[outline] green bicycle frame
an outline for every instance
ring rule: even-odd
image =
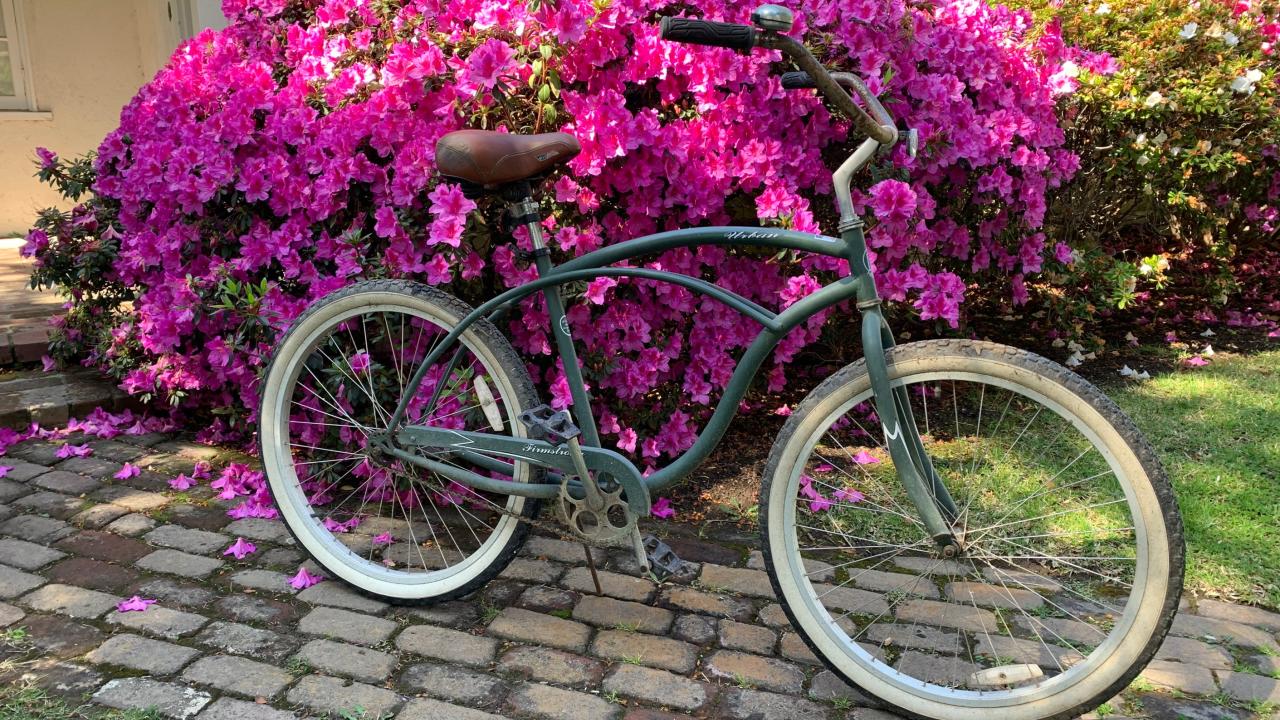
[[[895,343],[884,316],[869,265],[861,221],[842,223],[841,238],[771,228],[747,227],[709,227],[664,232],[604,247],[554,267],[544,251],[534,257],[540,278],[507,291],[475,308],[428,354],[406,388],[388,426],[396,429],[396,445],[438,449],[460,454],[484,469],[514,474],[514,465],[503,456],[572,474],[565,450],[542,440],[519,439],[516,448],[511,437],[402,424],[410,397],[414,397],[425,373],[476,320],[505,312],[537,291],[543,293],[572,398],[572,413],[583,434],[583,451],[591,470],[608,470],[628,491],[629,506],[641,516],[649,511],[648,496],[686,477],[719,444],[759,368],[787,333],[821,311],[851,299],[863,315],[861,341],[886,444],[905,489],[931,535],[940,543],[952,538],[952,525],[958,516],[957,507],[926,456],[903,388],[891,389],[884,352]],[[758,323],[762,330],[742,355],[707,424],[691,447],[673,462],[645,478],[627,458],[602,448],[559,289],[562,285],[601,277],[632,277],[672,283],[717,300]],[[805,251],[847,260],[852,274],[816,291],[778,313],[704,280],[676,273],[643,268],[609,267],[615,263],[676,248],[692,248],[703,245],[748,246]],[[515,483],[494,479],[390,445],[388,453],[481,491],[547,499],[559,494],[558,474],[550,476],[556,483]]]

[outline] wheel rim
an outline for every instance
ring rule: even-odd
[[[431,595],[443,594],[476,578],[503,552],[529,501],[521,497],[480,494],[418,467],[377,453],[369,437],[383,430],[416,367],[457,321],[429,302],[414,303],[395,293],[349,296],[302,322],[280,347],[282,365],[272,371],[262,410],[263,461],[281,512],[304,546],[325,568],[357,586],[389,596],[416,598],[429,586]],[[430,368],[404,422],[524,436],[516,417],[521,409],[514,385],[488,347],[469,331],[460,338],[457,363],[449,368],[455,350],[450,349]],[[531,469],[518,462],[508,480],[527,483]],[[445,463],[479,471],[458,458],[423,453]]]
[[[1151,568],[1145,519],[1113,449],[1061,404],[1021,384],[980,373],[919,372],[893,382],[906,390],[929,453],[967,519],[969,572],[935,555],[904,492],[886,483],[893,478],[893,463],[877,437],[875,418],[855,411],[872,397],[869,387],[826,414],[800,450],[786,489],[782,518],[785,552],[780,569],[799,582],[781,587],[806,609],[802,619],[811,640],[838,651],[833,661],[851,676],[874,677],[903,693],[926,701],[978,708],[1009,707],[1068,692],[1106,665],[1106,674],[1131,666],[1133,651],[1120,643],[1137,622]],[[1055,479],[1044,494],[1024,493],[1025,504],[998,493],[987,499],[978,491],[983,485],[1020,479],[982,471],[979,452],[958,453],[963,438],[1007,439],[1001,460],[1010,460],[1048,439],[1036,426],[1049,411],[1064,431],[1072,431],[1092,449],[1093,458],[1076,469],[1094,466],[1095,472]],[[972,673],[991,667],[1036,664],[1045,677],[1016,685],[992,686],[973,682]],[[1102,552],[1079,554],[1036,552],[1042,541],[1078,548],[1084,539],[1108,538],[1109,553],[1126,537],[1131,550],[1119,561]],[[1094,592],[1071,575],[1091,577],[1098,561],[1124,568],[1124,576],[1097,581],[1120,589],[1122,596]],[[1104,514],[1090,526],[1031,533],[1028,526],[1069,523],[1077,514]],[[1098,471],[1110,474],[1109,497],[1074,504],[1063,497],[1098,491]],[[987,389],[966,414],[962,391],[940,387],[954,383]],[[1002,404],[1017,407],[1015,400],[1041,409],[1014,425]],[[948,398],[959,426],[948,430],[936,426],[937,412]],[[832,419],[852,416],[853,421],[832,431]],[[1019,512],[1039,509],[1054,501],[1062,506],[1049,512]],[[993,522],[974,523],[975,516],[992,513]],[[1104,596],[1101,609],[1084,604]],[[979,449],[998,443],[973,442],[968,447]],[[1116,522],[1116,508],[1123,508],[1124,520]],[[914,537],[900,534],[906,527],[916,530]],[[1038,477],[1022,468],[1025,481]],[[940,567],[956,575],[935,575]],[[805,540],[826,537],[825,545]],[[996,413],[986,414],[993,398]],[[1061,463],[1071,468],[1073,455]]]

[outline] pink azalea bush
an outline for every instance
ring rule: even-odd
[[[783,92],[773,68],[779,56],[666,43],[658,37],[657,15],[678,13],[746,23],[750,5],[709,0],[694,3],[478,0],[223,0],[230,27],[189,40],[128,106],[91,163],[40,153],[41,177],[82,203],[69,212],[44,211],[24,250],[37,261],[36,282],[65,287],[72,296],[53,351],[64,361],[77,354],[117,375],[128,392],[219,415],[204,437],[215,439],[251,426],[259,377],[277,337],[310,302],[365,277],[414,277],[475,301],[532,278],[533,272],[499,230],[497,206],[474,202],[434,174],[433,147],[441,134],[467,126],[526,133],[561,129],[580,138],[584,151],[546,189],[547,233],[558,260],[644,234],[683,226],[734,223],[834,232],[828,158],[849,148],[846,122],[829,114],[812,92]],[[1078,166],[1054,111],[1084,73],[1113,71],[1109,57],[1067,47],[1053,25],[989,1],[814,0],[796,5],[798,28],[829,64],[863,73],[893,112],[921,133],[923,151],[914,161],[901,148],[881,160],[855,199],[868,215],[876,272],[886,298],[907,303],[921,319],[955,327],[975,293],[1023,303],[1026,279],[1074,258],[1042,233],[1048,194],[1072,177]],[[607,442],[652,463],[685,449],[757,328],[730,310],[676,287],[601,279],[581,289],[569,308]],[[703,276],[767,306],[786,307],[849,269],[840,261],[707,248],[652,257],[646,265]],[[553,363],[542,301],[532,299],[507,329],[558,407],[569,403],[562,370]],[[780,389],[800,352],[823,337],[825,317],[818,317],[781,343],[766,374],[768,388]],[[251,483],[237,470],[213,482],[228,497],[244,494]],[[849,355],[852,343],[837,323],[828,339]]]

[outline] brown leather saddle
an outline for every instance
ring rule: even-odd
[[[523,135],[470,129],[447,133],[437,142],[435,156],[438,171],[443,175],[490,188],[543,175],[555,166],[566,163],[582,150],[577,138],[565,133],[554,133]]]

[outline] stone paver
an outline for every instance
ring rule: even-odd
[[[752,615],[752,604],[743,600],[714,594],[686,587],[674,586],[666,589],[663,594],[663,603],[667,606],[691,612],[744,621]]]
[[[349,712],[357,707],[365,709],[367,717],[380,717],[397,709],[401,703],[401,697],[390,690],[366,684],[320,675],[309,675],[300,679],[286,694],[287,702],[296,705],[302,705],[322,713],[335,713]]]
[[[125,678],[109,681],[93,697],[94,701],[105,706],[120,709],[150,708],[155,710],[165,717],[180,720],[193,717],[203,709],[212,699],[211,694],[177,684],[156,681],[146,678]]]
[[[698,580],[699,584],[705,587],[753,597],[773,599],[773,592],[767,574],[762,571],[748,569],[732,568],[706,563],[702,567]]]
[[[1264,630],[1230,620],[1202,617],[1180,612],[1175,618],[1170,632],[1175,635],[1212,640],[1252,648],[1263,649],[1280,654],[1280,646],[1272,634]]]
[[[800,669],[791,664],[781,660],[731,651],[722,650],[716,652],[704,661],[704,667],[709,677],[731,683],[744,682],[759,688],[778,692],[801,693],[806,676]]]
[[[498,661],[497,668],[500,672],[514,674],[524,679],[573,686],[593,686],[598,684],[604,672],[604,664],[591,658],[545,647],[516,645],[506,651]]]
[[[542,720],[614,720],[622,715],[622,709],[596,696],[550,686],[535,684],[525,684],[514,690],[507,701],[508,707],[516,713],[525,715]]]
[[[277,594],[293,594],[297,592],[289,583],[290,577],[286,574],[270,570],[254,569],[246,569],[231,575],[230,581],[234,587],[245,587]]]
[[[1268,703],[1273,704],[1280,703],[1280,679],[1271,678],[1239,672],[1223,671],[1217,671],[1216,674],[1221,683],[1222,691],[1232,698],[1242,702],[1251,703]]]
[[[362,645],[373,645],[388,639],[397,628],[396,623],[390,620],[364,615],[336,608],[320,607],[314,609],[300,620],[297,627],[303,633],[338,639]]]
[[[310,666],[328,674],[354,678],[361,681],[373,683],[382,683],[397,665],[397,658],[393,655],[360,646],[326,640],[314,640],[303,646],[299,651],[296,657]]]
[[[732,688],[726,691],[726,699],[724,705],[728,717],[738,720],[826,720],[827,714],[823,706],[809,700],[756,690]]]
[[[1211,599],[1199,599],[1196,604],[1196,613],[1202,616],[1244,624],[1280,633],[1280,613],[1274,612],[1255,607],[1228,603]]]
[[[196,554],[206,554],[219,553],[233,542],[232,538],[219,533],[187,528],[177,525],[163,525],[143,535],[142,539],[156,546],[174,549]]]
[[[1141,677],[1159,688],[1182,691],[1194,695],[1212,695],[1218,690],[1211,670],[1194,665],[1154,659],[1141,673]]]
[[[694,711],[706,705],[711,696],[708,686],[673,673],[622,663],[604,680],[603,689],[607,692],[613,692],[622,696],[636,698],[644,701],[685,711]]]
[[[494,706],[507,693],[507,685],[500,679],[490,674],[448,665],[416,664],[406,669],[400,680],[401,687],[414,694],[425,693],[433,697],[455,703],[481,707]]]
[[[15,606],[0,602],[0,628],[8,627],[22,619],[25,615],[24,611]]]
[[[896,617],[900,623],[915,623],[960,629],[976,633],[984,633],[994,631],[998,626],[996,616],[988,610],[936,601],[922,600],[913,600],[901,604],[896,611]]]
[[[105,619],[107,623],[173,640],[194,634],[208,622],[208,618],[197,614],[179,611],[153,605],[143,612],[109,613]]]
[[[113,609],[122,598],[100,592],[63,584],[49,584],[23,597],[19,602],[34,610],[63,614],[74,618],[87,619],[96,618]]]
[[[592,653],[600,658],[628,663],[655,667],[682,673],[690,672],[697,664],[698,648],[688,642],[624,631],[606,630],[597,634],[592,646]]]
[[[496,640],[450,629],[426,625],[416,625],[403,630],[396,639],[396,646],[403,651],[448,662],[478,667],[487,666],[494,658],[498,645]]]
[[[584,651],[591,633],[590,627],[576,622],[517,608],[506,608],[488,626],[487,633],[499,638],[545,645],[579,653]]]
[[[501,716],[428,698],[418,698],[408,701],[398,714],[396,720],[505,720]]]
[[[765,655],[770,654],[777,641],[777,636],[773,631],[754,625],[728,620],[720,620],[718,627],[718,638],[720,645],[728,649],[739,650]]]
[[[33,515],[19,514],[0,523],[0,534],[7,535],[34,543],[45,544],[51,543],[71,535],[74,531],[66,522],[56,519]]]
[[[10,599],[15,598],[38,587],[46,582],[46,577],[14,569],[0,564],[0,599]]]
[[[618,599],[639,602],[646,602],[652,598],[657,588],[651,580],[608,571],[600,570],[597,574],[604,594]],[[595,594],[595,586],[588,567],[574,567],[564,574],[559,583],[565,587],[583,593]]]
[[[97,664],[115,665],[159,675],[165,675],[175,673],[200,654],[197,650],[179,645],[128,634],[114,635],[87,656],[88,661]]]
[[[48,472],[33,479],[32,484],[50,491],[72,495],[82,495],[96,489],[101,485],[99,481],[81,474],[60,469]]]
[[[269,630],[262,629],[239,623],[216,621],[211,623],[193,639],[196,643],[230,653],[244,655],[275,662],[279,662],[294,651],[297,646],[297,641]]]
[[[583,596],[579,602],[572,615],[575,620],[602,627],[624,627],[646,633],[666,634],[675,618],[671,611],[642,604],[598,596]]]
[[[275,709],[266,705],[225,697],[221,697],[208,706],[200,715],[200,720],[294,720],[298,716],[290,711]]]
[[[162,549],[153,552],[137,561],[137,567],[154,572],[170,574],[191,578],[203,578],[208,576],[225,563],[221,560],[169,549]]]
[[[195,684],[209,686],[230,693],[255,698],[260,697],[273,698],[293,680],[287,671],[274,666],[231,655],[217,655],[201,658],[189,666],[182,673],[182,679]]]
[[[378,614],[389,608],[388,604],[359,594],[337,582],[321,582],[302,591],[297,595],[298,600],[315,605],[323,605],[347,609],[369,614]]]

